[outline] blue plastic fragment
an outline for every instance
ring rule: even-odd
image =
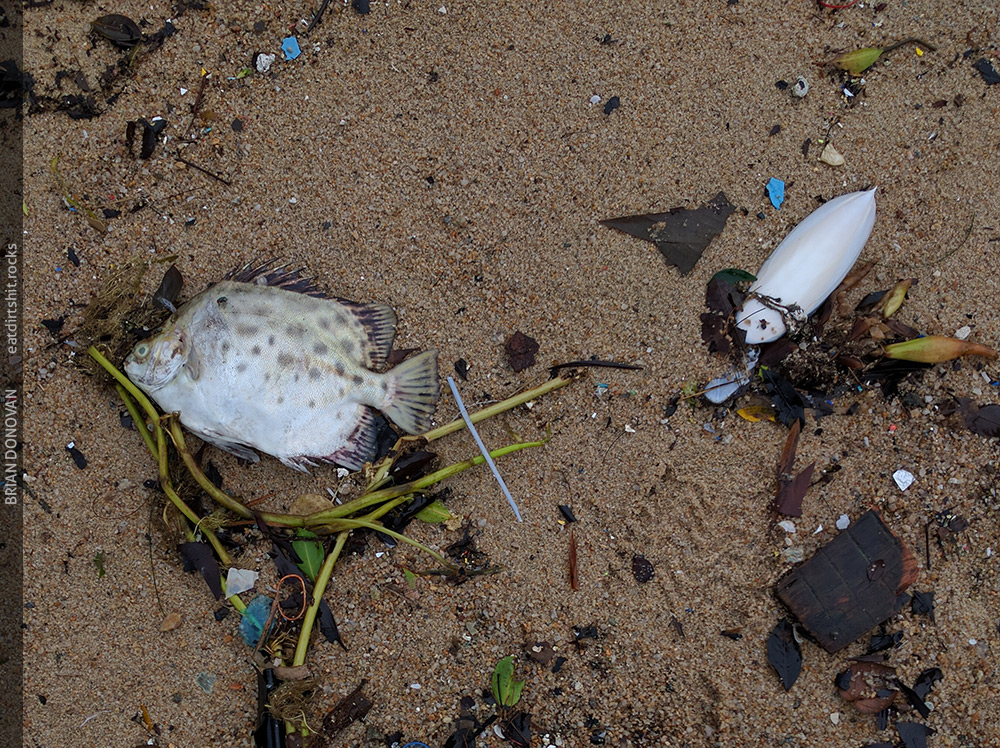
[[[294,60],[302,53],[296,37],[290,36],[282,40],[281,49],[285,56],[286,61]]]
[[[418,741],[412,741],[401,747],[404,748],[429,748],[428,744]]]
[[[273,600],[263,594],[252,599],[243,615],[238,629],[241,637],[248,646],[255,647],[261,635],[263,627],[269,616]]]
[[[212,691],[217,680],[216,676],[203,671],[197,674],[196,681],[199,687],[207,694],[211,694]]]
[[[771,177],[766,186],[766,190],[770,201],[775,209],[780,209],[785,197],[785,183],[781,180]]]

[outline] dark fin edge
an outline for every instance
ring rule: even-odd
[[[251,261],[239,268],[234,269],[225,275],[226,280],[257,285],[264,285],[290,291],[317,298],[330,298],[316,286],[313,278],[303,275],[305,268],[292,269],[283,264],[275,266],[280,258],[272,258],[264,261]]]
[[[366,368],[381,367],[385,365],[393,344],[396,333],[397,316],[390,306],[377,302],[366,305],[348,301],[340,300],[360,323],[368,336],[369,348],[366,352],[368,359],[365,363]]]
[[[377,447],[376,439],[377,431],[375,416],[372,410],[365,406],[360,406],[361,413],[357,424],[352,432],[343,445],[330,455],[310,458],[319,462],[336,464],[353,471],[362,469],[365,463],[369,461],[374,457]]]

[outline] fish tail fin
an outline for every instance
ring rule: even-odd
[[[429,350],[408,359],[384,374],[390,385],[381,411],[408,434],[418,434],[429,430],[439,395],[439,384],[437,366],[437,350]]]

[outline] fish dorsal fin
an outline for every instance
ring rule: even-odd
[[[227,273],[224,279],[232,281],[274,287],[318,298],[328,298],[326,294],[315,285],[313,279],[304,275],[304,268],[292,269],[285,265],[276,265],[280,258],[273,258],[265,261],[252,261]]]
[[[380,367],[385,364],[393,344],[396,331],[397,317],[393,310],[387,305],[380,303],[362,304],[346,301],[340,301],[349,310],[362,326],[367,334],[369,345],[366,351],[368,359],[365,363],[366,367]]]

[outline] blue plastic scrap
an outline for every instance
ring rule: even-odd
[[[785,197],[785,183],[781,180],[771,177],[766,186],[767,194],[771,203],[775,209],[780,209]]]
[[[285,61],[290,61],[295,59],[300,56],[301,50],[296,37],[290,36],[282,40],[281,49],[285,56]]]
[[[239,627],[239,634],[248,646],[255,646],[260,638],[264,625],[269,617],[272,604],[272,599],[261,594],[252,600],[243,614]]]

